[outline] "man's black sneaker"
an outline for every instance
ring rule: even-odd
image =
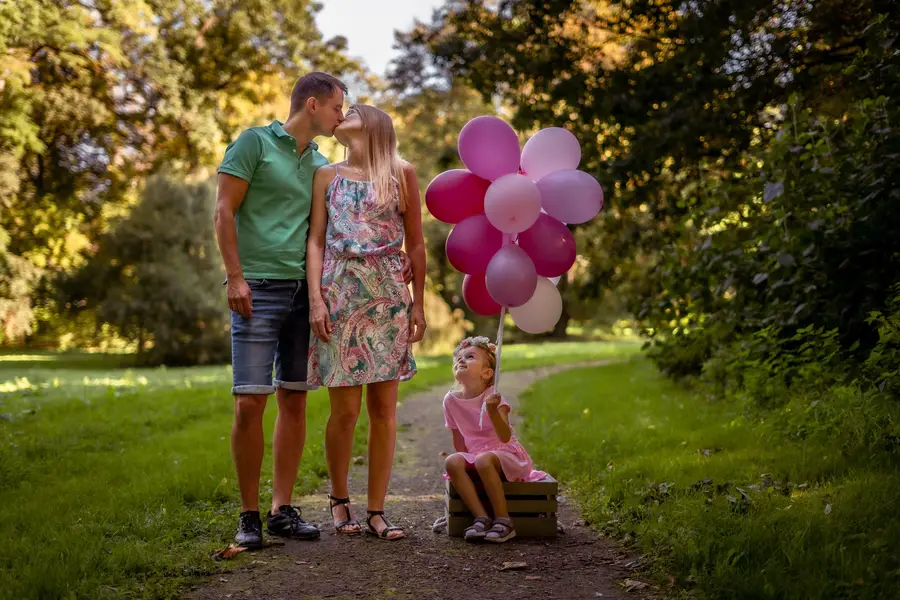
[[[320,530],[314,525],[306,522],[301,516],[299,511],[291,505],[284,505],[279,507],[279,513],[273,515],[270,511],[267,515],[267,528],[270,534],[284,537],[288,537],[301,540],[314,540],[320,538]]]
[[[256,549],[261,548],[263,543],[262,534],[262,522],[258,511],[245,511],[240,514],[239,521],[239,526],[234,539],[238,545],[250,549]]]

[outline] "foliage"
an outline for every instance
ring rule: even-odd
[[[836,332],[842,360],[854,373],[878,340],[869,313],[883,310],[898,271],[900,222],[896,211],[898,138],[891,125],[897,122],[899,5],[881,0],[749,0],[682,2],[678,0],[581,1],[577,2],[449,2],[430,25],[420,27],[403,39],[406,54],[394,76],[397,84],[427,88],[449,78],[465,81],[487,97],[498,97],[514,107],[514,122],[524,129],[552,125],[568,127],[582,140],[583,168],[596,174],[613,195],[602,218],[576,232],[587,263],[585,276],[574,278],[574,297],[596,299],[608,286],[625,299],[655,344],[652,354],[665,371],[678,376],[697,374],[720,352],[722,364],[756,345],[758,353],[796,351],[800,331]],[[804,360],[831,360],[808,346]],[[732,370],[757,368],[753,361]]]
[[[148,364],[188,365],[227,361],[230,354],[227,313],[223,297],[224,274],[211,226],[216,193],[212,183],[179,184],[159,176],[149,181],[137,206],[98,240],[97,250],[86,265],[62,282],[68,306],[74,311],[95,309],[98,322],[111,324],[123,336],[136,343],[139,359]]]
[[[106,0],[88,3],[26,0],[0,4],[0,54],[5,58],[0,83],[0,226],[8,235],[8,253],[26,260],[49,277],[78,267],[81,254],[106,228],[109,217],[122,212],[135,198],[145,176],[162,168],[190,173],[216,164],[226,143],[243,127],[285,111],[290,88],[298,75],[315,67],[340,74],[359,69],[342,54],[344,41],[323,42],[312,18],[318,6],[308,0],[288,0],[235,2],[192,0],[186,2]],[[37,295],[33,276],[17,276],[15,285]]]

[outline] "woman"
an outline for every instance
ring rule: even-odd
[[[331,411],[326,430],[326,456],[331,482],[330,505],[336,531],[343,534],[358,534],[362,529],[349,508],[348,477],[354,430],[361,406],[362,386],[366,385],[366,402],[370,425],[368,445],[368,505],[367,532],[387,541],[406,537],[402,529],[391,524],[382,510],[390,477],[396,437],[396,409],[399,381],[411,378],[417,371],[410,346],[422,339],[426,327],[423,308],[425,255],[418,184],[413,167],[399,158],[395,132],[389,115],[367,105],[354,105],[335,131],[335,138],[349,150],[346,161],[319,169],[315,174],[307,255],[311,326],[314,336],[311,342],[309,383],[329,388]],[[413,298],[401,276],[400,252],[404,241],[413,269]]]

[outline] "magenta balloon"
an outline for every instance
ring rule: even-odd
[[[469,121],[460,132],[458,140],[458,150],[461,159],[469,171],[480,177],[492,181],[506,174],[519,172],[520,152],[518,138],[514,130],[503,120],[493,116],[480,116]]]
[[[529,256],[535,264],[537,274],[543,277],[557,277],[567,272],[573,266],[576,256],[576,247],[574,239],[568,228],[555,218],[542,213],[533,226],[519,235],[517,241],[519,245]]]
[[[485,275],[465,275],[462,287],[463,297],[468,307],[477,314],[485,316],[492,316],[498,314],[501,310],[501,306],[492,298],[487,289],[486,285]]]
[[[577,170],[570,170],[551,173],[536,183],[541,193],[542,205],[545,212],[563,223],[576,224],[583,223],[590,220],[598,214],[603,204],[603,192],[602,188],[595,178],[584,172]]]
[[[489,262],[496,252],[501,248],[503,241],[503,234],[492,226],[484,214],[479,214],[471,216],[456,224],[448,236],[445,247],[446,253],[449,261],[454,268],[461,272],[469,274],[484,274]]]
[[[496,252],[488,265],[485,276],[487,288],[491,296],[497,303],[510,307],[516,307],[525,304],[533,295],[537,286],[537,274],[533,263],[524,250],[514,244],[508,244]]]
[[[431,214],[437,219],[446,223],[456,224],[468,217],[484,212],[485,195],[491,182],[477,176],[467,170],[459,169],[444,171],[433,179],[426,190],[425,195],[426,206]]]

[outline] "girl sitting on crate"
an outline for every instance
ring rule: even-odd
[[[471,337],[463,340],[453,352],[453,372],[458,386],[446,394],[442,403],[446,426],[452,431],[455,453],[447,457],[445,464],[447,474],[475,519],[464,535],[467,541],[504,542],[516,536],[513,523],[509,516],[502,482],[538,481],[545,478],[545,473],[534,470],[532,461],[525,449],[516,439],[509,423],[510,406],[493,388],[496,360],[496,346],[486,337]],[[492,522],[477,492],[470,473],[473,468],[477,471],[493,510],[494,518]],[[484,418],[483,404],[489,418]]]

